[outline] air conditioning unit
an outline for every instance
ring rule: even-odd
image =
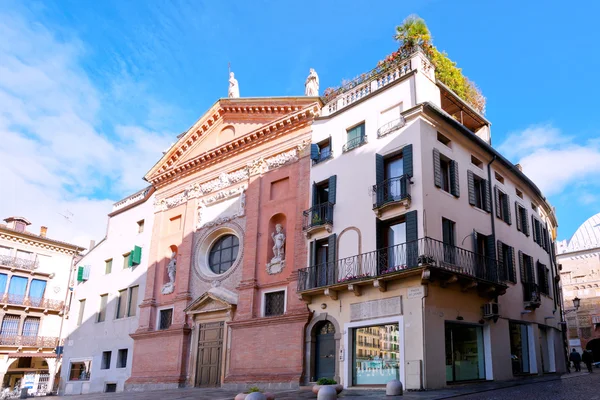
[[[489,319],[492,318],[497,318],[499,315],[499,304],[497,303],[491,302],[483,305],[482,310],[483,308],[483,318]]]

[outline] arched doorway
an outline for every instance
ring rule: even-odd
[[[600,339],[594,339],[590,341],[586,344],[586,349],[592,351],[594,361],[600,361]]]
[[[335,375],[336,352],[335,339],[335,327],[330,321],[326,321],[316,327],[315,344],[315,379],[326,378],[332,379]]]

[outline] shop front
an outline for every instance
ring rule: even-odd
[[[530,363],[529,329],[527,324],[510,321],[509,326],[511,354],[512,368],[513,375],[531,374]]]
[[[485,359],[484,348],[483,329],[481,325],[461,323],[445,322],[446,381],[449,383],[482,380],[486,379],[485,372]]]

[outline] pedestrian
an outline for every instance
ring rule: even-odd
[[[581,354],[577,352],[575,348],[573,348],[571,353],[569,359],[573,363],[575,370],[575,372],[580,372],[581,370],[581,365],[580,367],[581,359]]]
[[[588,350],[584,350],[582,357],[582,360],[585,364],[587,368],[589,373],[591,373],[593,372],[592,365],[593,361],[593,357],[592,352]]]

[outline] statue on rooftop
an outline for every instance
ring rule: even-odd
[[[316,72],[313,68],[310,68],[310,72],[309,75],[306,80],[305,85],[305,95],[308,96],[319,96],[319,80],[318,76]]]
[[[239,98],[240,96],[239,87],[237,79],[234,78],[234,73],[230,71],[229,76],[229,82],[228,97],[231,98]]]

